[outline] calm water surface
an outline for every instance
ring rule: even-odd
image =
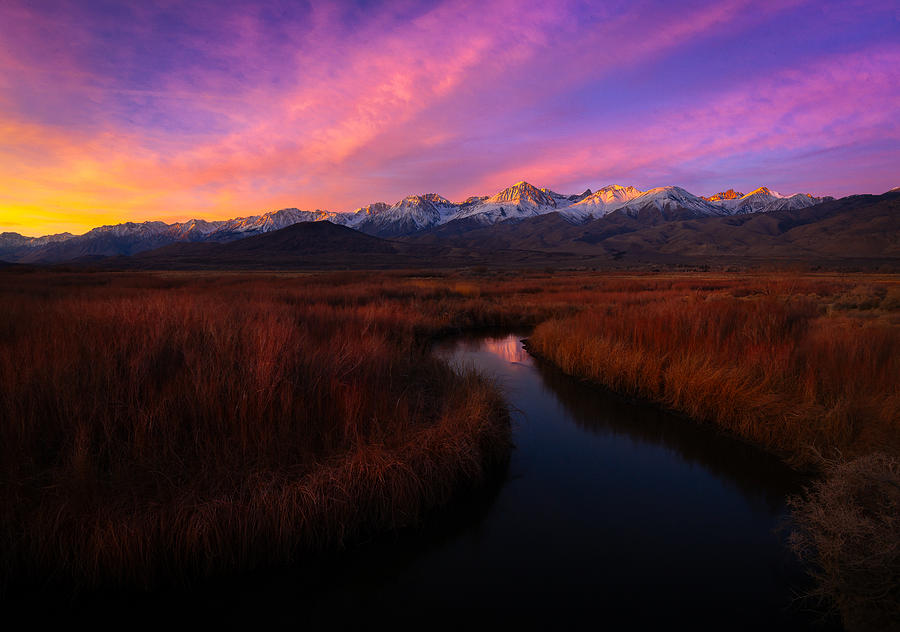
[[[631,404],[571,378],[531,358],[515,335],[446,342],[435,351],[459,367],[473,367],[498,381],[514,411],[514,449],[507,472],[489,490],[436,517],[421,531],[376,542],[312,569],[259,573],[186,594],[154,595],[128,604],[129,611],[151,617],[182,610],[203,618],[217,616],[236,621],[280,620],[283,624],[353,625],[385,619],[404,627],[484,626],[493,623],[522,627],[752,629],[823,629],[812,614],[791,603],[806,579],[786,547],[784,533],[778,530],[786,515],[784,497],[799,490],[803,480],[771,456],[710,429],[642,405]],[[108,603],[82,603],[82,615],[105,611]]]

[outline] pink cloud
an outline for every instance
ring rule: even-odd
[[[827,58],[809,66],[784,70],[776,75],[754,79],[709,101],[630,121],[626,131],[604,130],[598,134],[550,141],[535,151],[534,157],[518,161],[484,177],[486,182],[508,181],[525,172],[540,182],[567,183],[589,179],[599,185],[609,173],[624,177],[640,177],[658,164],[695,165],[697,170],[708,170],[725,157],[758,156],[760,161],[775,150],[799,156],[860,143],[900,139],[900,47],[889,47],[878,50]],[[831,177],[828,190],[818,191],[823,194],[845,194],[857,192]],[[893,159],[881,163],[881,178],[896,170],[898,156],[895,150]],[[679,183],[672,182],[642,182],[645,187]]]
[[[603,185],[613,176],[641,186],[672,183],[651,180],[686,171],[716,177],[719,164],[739,157],[750,167],[771,155],[806,155],[897,138],[898,49],[884,45],[812,59],[798,58],[767,75],[753,75],[720,91],[691,85],[679,99],[660,93],[660,108],[617,103],[607,117],[591,111],[559,114],[555,98],[629,71],[636,82],[657,63],[709,40],[713,51],[724,33],[736,38],[802,3],[730,1],[707,5],[635,7],[629,3],[605,5],[585,23],[585,7],[576,2],[443,2],[423,11],[400,4],[373,9],[361,15],[332,3],[314,4],[307,19],[288,24],[274,43],[270,25],[251,12],[225,13],[215,37],[177,41],[188,52],[214,61],[210,68],[186,64],[136,87],[89,67],[90,32],[77,16],[57,15],[51,19],[11,2],[0,11],[0,19],[13,26],[12,46],[0,46],[0,178],[9,205],[59,204],[122,214],[122,219],[201,216],[226,217],[281,206],[346,210],[379,199],[392,201],[409,192],[437,191],[456,198],[489,192],[524,178],[547,186]],[[153,36],[152,11],[147,4],[127,35],[138,39]],[[39,96],[36,105],[49,113],[40,121],[16,96],[23,87]],[[204,25],[203,7],[183,18]],[[603,99],[615,104],[618,86],[611,84]],[[58,110],[61,121],[45,120]]]

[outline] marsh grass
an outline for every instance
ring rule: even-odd
[[[890,451],[900,450],[900,328],[895,312],[879,310],[886,293],[860,292],[858,288],[819,295],[802,286],[789,292],[772,284],[722,291],[650,293],[616,302],[589,303],[575,316],[548,320],[538,326],[529,341],[530,348],[570,374],[600,383],[625,394],[654,401],[699,420],[713,423],[777,452],[799,465],[815,464],[818,454],[856,456],[878,449]]]
[[[900,482],[897,459],[900,449],[900,289],[893,279],[859,284],[858,279],[780,278],[734,281],[712,280],[705,286],[638,289],[614,299],[611,294],[587,296],[578,314],[542,321],[529,340],[529,348],[569,374],[599,383],[627,395],[654,401],[696,419],[714,424],[778,453],[793,465],[820,471],[807,493],[792,499],[792,547],[812,571],[815,587],[808,596],[837,610],[850,630],[889,630],[900,618]]]
[[[386,329],[389,317],[379,305],[342,306],[307,288],[292,294],[280,284],[188,282],[175,287],[138,278],[93,284],[93,278],[44,293],[39,286],[7,291],[0,321],[0,448],[3,468],[1,546],[5,577],[23,581],[146,586],[296,559],[306,552],[339,547],[365,533],[414,525],[427,509],[446,503],[461,485],[478,484],[509,450],[509,427],[504,403],[491,384],[475,374],[459,375],[430,355],[410,332],[422,324],[411,316]]]
[[[479,270],[443,274],[342,272],[309,274],[6,272],[0,275],[0,551],[5,582],[148,587],[260,566],[302,561],[306,555],[338,548],[371,534],[415,524],[467,486],[479,485],[510,452],[509,416],[497,390],[481,376],[456,373],[428,352],[435,337],[479,329],[535,327],[530,347],[569,373],[714,423],[777,452],[799,465],[815,464],[817,454],[863,456],[876,449],[896,456],[898,450],[900,349],[897,281],[891,277],[780,274],[626,274]]]

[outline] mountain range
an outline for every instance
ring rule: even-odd
[[[799,259],[900,259],[897,204],[900,197],[896,189],[881,196],[852,196],[838,200],[805,194],[783,195],[763,187],[746,194],[731,189],[703,198],[674,185],[642,191],[632,186],[611,185],[568,196],[521,181],[493,195],[472,197],[457,203],[436,194],[411,195],[392,205],[380,202],[346,213],[284,209],[254,216],[220,221],[193,220],[170,224],[159,222],[129,223],[99,227],[79,236],[64,234],[33,238],[11,233],[0,234],[0,260],[21,263],[97,262],[125,267],[217,267],[290,267],[370,265],[376,267],[452,265],[502,261],[521,264],[572,261],[672,261],[708,257]]]

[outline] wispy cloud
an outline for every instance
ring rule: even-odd
[[[828,186],[824,193],[847,192],[888,182],[898,150],[898,50],[889,36],[850,39],[836,47],[827,29],[863,30],[890,13],[889,5],[839,18],[799,2],[604,3],[558,2],[463,2],[421,3],[403,2],[372,5],[313,3],[306,8],[267,3],[199,4],[175,11],[166,3],[144,3],[87,10],[83,4],[49,3],[39,10],[11,1],[0,13],[0,227],[23,224],[43,233],[60,226],[85,228],[110,219],[225,217],[283,206],[345,210],[379,199],[394,200],[407,193],[435,190],[454,197],[487,192],[523,178],[554,187],[598,186],[612,179],[647,186],[678,176],[680,185],[707,187],[766,176],[788,190]],[[822,37],[804,48],[782,43],[776,34],[805,11]],[[848,179],[838,169],[844,155],[871,166]],[[762,47],[751,56],[735,40]]]

